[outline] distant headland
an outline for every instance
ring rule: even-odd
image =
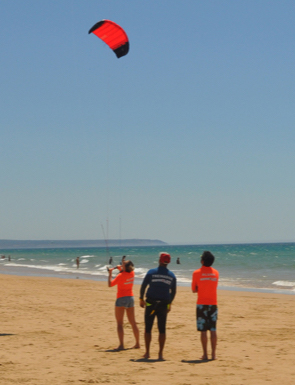
[[[148,246],[163,246],[168,244],[160,240],[140,239],[125,239],[119,240],[115,239],[111,239],[106,242],[105,240],[6,240],[0,239],[0,248],[5,249],[11,249],[22,248],[26,249],[33,248],[69,248],[92,247],[107,247]]]

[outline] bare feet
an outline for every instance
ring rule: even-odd
[[[140,345],[139,344],[135,344],[132,348],[133,349],[139,349],[140,347]]]
[[[150,357],[149,353],[145,353],[143,356],[144,359],[149,359]]]
[[[163,356],[159,356],[158,360],[161,361],[165,361],[164,357]]]
[[[124,350],[124,346],[120,345],[118,347],[113,350],[115,351],[119,351]]]
[[[205,355],[203,355],[200,359],[204,361],[208,360],[208,357]]]

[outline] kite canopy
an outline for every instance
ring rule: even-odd
[[[94,25],[89,31],[88,34],[93,33],[107,44],[114,52],[118,58],[124,56],[128,53],[129,49],[129,42],[128,37],[125,31],[117,24],[109,20],[102,20]]]

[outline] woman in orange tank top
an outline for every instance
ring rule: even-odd
[[[119,346],[115,350],[124,350],[124,336],[123,321],[124,315],[126,310],[127,317],[129,322],[132,327],[135,340],[135,344],[133,348],[140,348],[139,337],[139,330],[135,321],[134,302],[133,286],[134,280],[134,267],[133,263],[129,260],[125,261],[124,257],[122,260],[122,264],[114,268],[108,269],[109,273],[108,282],[108,286],[111,287],[117,285],[117,299],[115,305],[115,315],[117,323],[117,331],[119,339]],[[112,271],[117,268],[121,271],[119,273],[112,281]]]

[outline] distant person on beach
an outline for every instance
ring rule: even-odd
[[[177,258],[176,263],[176,264],[180,264],[180,258]]]
[[[192,289],[193,293],[198,293],[196,313],[197,326],[197,330],[201,332],[201,342],[203,353],[202,360],[208,360],[207,346],[208,342],[207,331],[210,331],[211,349],[211,356],[212,360],[216,359],[217,334],[216,330],[216,326],[218,314],[217,299],[217,290],[219,275],[218,271],[211,267],[215,259],[214,255],[208,251],[204,251],[201,257],[201,264],[203,266],[199,269],[194,271],[192,277]]]
[[[140,306],[145,309],[145,344],[146,350],[143,358],[148,359],[150,356],[151,333],[155,317],[157,317],[159,334],[159,349],[158,360],[164,360],[163,353],[166,337],[166,325],[167,315],[171,308],[171,304],[176,294],[176,279],[175,274],[168,270],[167,266],[171,260],[169,253],[162,252],[159,256],[159,267],[149,270],[146,275],[141,286],[140,293]],[[148,289],[146,295],[146,300],[144,300],[144,293],[148,285]]]
[[[114,350],[119,351],[124,349],[124,338],[123,321],[125,310],[126,310],[128,320],[132,328],[135,339],[135,344],[132,348],[140,348],[139,335],[139,330],[137,326],[135,318],[133,286],[134,282],[134,267],[133,263],[129,260],[124,260],[122,266],[118,266],[114,268],[109,268],[108,285],[110,287],[117,285],[117,299],[115,305],[115,315],[117,323],[117,331],[119,339],[119,346]],[[119,274],[112,280],[112,272],[115,268],[122,272]]]
[[[112,265],[113,261],[113,258],[111,256],[109,259],[109,265]]]
[[[76,259],[76,264],[78,270],[79,268],[80,260],[78,256]]]

